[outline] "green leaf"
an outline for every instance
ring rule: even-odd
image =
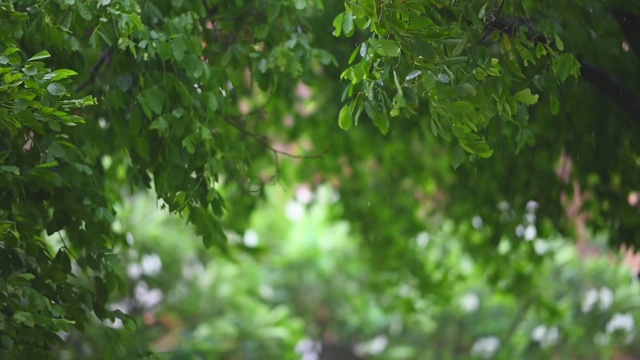
[[[157,44],[157,48],[158,54],[164,60],[168,60],[171,56],[173,50],[171,44],[167,42],[160,42]]]
[[[20,51],[20,49],[16,47],[10,46],[12,47],[8,47],[3,51],[2,55],[7,55],[7,56]]]
[[[29,62],[43,59],[48,58],[51,56],[49,52],[45,50],[38,53],[27,60],[27,62]]]
[[[105,307],[108,300],[109,294],[110,292],[102,278],[98,276],[93,276],[94,292],[93,305],[93,309],[97,317],[102,320],[106,318],[107,314]]]
[[[295,6],[296,10],[300,11],[305,9],[307,6],[307,1],[305,0],[295,0]]]
[[[371,43],[376,52],[380,55],[392,57],[397,57],[400,52],[400,48],[397,43],[397,42],[393,40],[383,39],[382,40],[372,39]]]
[[[333,24],[334,30],[332,34],[337,37],[341,35],[343,27],[343,23],[345,14],[345,12],[342,12],[336,16],[333,21]]]
[[[452,54],[454,57],[460,55],[468,42],[471,36],[473,27],[469,27],[469,28],[465,33],[460,41],[454,49],[453,48]]]
[[[577,76],[577,66],[575,59],[570,53],[566,53],[559,56],[555,56],[552,61],[552,69],[557,78],[561,80],[561,81],[565,81],[568,76],[573,75]]]
[[[463,138],[459,138],[459,143],[461,147],[465,150],[470,153],[475,154],[481,157],[486,158],[490,157],[493,153],[484,139],[478,135],[473,133],[469,133]]]
[[[458,114],[472,112],[474,109],[473,105],[469,102],[465,101],[457,101],[445,105],[445,108],[451,112],[451,113]]]
[[[267,12],[267,19],[269,23],[273,22],[278,16],[280,14],[281,4],[278,2],[270,2],[269,5]]]
[[[0,171],[5,172],[7,172],[15,174],[19,174],[20,170],[19,168],[13,165],[1,165],[0,167]]]
[[[560,37],[556,34],[554,34],[555,42],[556,46],[558,50],[563,51],[564,49],[564,45]]]
[[[457,169],[462,163],[464,161],[465,155],[464,149],[459,145],[458,145],[454,151],[454,157],[452,161],[452,165],[454,169]]]
[[[10,336],[3,334],[1,335],[0,336],[0,342],[4,348],[4,349],[11,350],[13,346],[14,342],[12,338]]]
[[[84,4],[86,3],[80,2],[76,2],[75,6],[78,12],[83,19],[87,21],[91,20],[92,16],[91,12],[87,5]]]
[[[226,247],[226,237],[223,232],[219,223],[215,217],[205,209],[200,207],[191,206],[189,209],[189,219],[195,226],[197,234],[202,236],[204,247],[209,248],[215,245],[219,248],[224,250]]]
[[[176,60],[180,61],[184,58],[185,52],[187,48],[186,44],[183,38],[181,37],[176,37],[171,40],[172,51],[173,55]]]
[[[339,127],[345,131],[349,129],[352,125],[353,120],[351,114],[351,103],[344,105],[341,109],[339,113]]]
[[[353,15],[349,12],[345,12],[345,13],[342,24],[342,28],[345,36],[350,37],[354,34],[355,30],[353,18]]]
[[[371,117],[374,124],[383,135],[387,135],[390,125],[389,118],[386,113],[373,109],[367,114]],[[365,111],[367,108],[365,105]]]
[[[480,81],[485,79],[488,75],[486,71],[483,68],[479,67],[473,70],[473,74],[475,75],[476,79]]]
[[[474,27],[478,28],[482,28],[483,25],[481,19],[478,15],[473,9],[473,8],[470,3],[468,3],[462,8],[464,16],[473,23]]]
[[[445,87],[444,89],[437,89],[440,91],[437,93],[443,97],[454,97],[459,98],[472,97],[476,96],[476,90],[471,84],[467,83],[463,83],[458,85],[449,87]]]
[[[59,69],[46,74],[43,78],[43,80],[48,81],[56,81],[67,78],[72,76],[77,75],[77,72],[67,69]]]
[[[15,322],[21,323],[29,327],[33,327],[35,324],[34,317],[33,319],[33,314],[28,312],[22,311],[18,311],[16,312],[15,312],[12,318]]]
[[[155,114],[161,114],[166,98],[164,93],[159,87],[155,86],[145,92],[144,99],[146,103]]]
[[[414,42],[414,48],[415,54],[422,57],[424,61],[431,62],[435,62],[437,58],[437,51],[435,47],[429,43],[421,39],[416,39]]]
[[[212,112],[215,112],[218,108],[218,102],[217,98],[214,93],[210,92],[206,92],[205,95],[206,100],[208,109]]]
[[[71,263],[69,255],[65,249],[64,248],[60,248],[57,253],[53,261],[53,265],[57,267],[63,274],[67,274],[71,273]]]
[[[51,161],[53,162],[49,162],[37,165],[35,168],[48,168],[57,166],[60,164],[56,161]]]
[[[66,88],[62,85],[58,83],[52,83],[47,86],[47,91],[53,95],[56,96],[61,96],[65,94],[66,94]]]
[[[514,94],[514,97],[517,101],[530,105],[537,103],[539,96],[535,94],[532,94],[530,89],[526,88]]]
[[[22,273],[24,274],[20,274],[14,275],[23,279],[28,280],[32,280],[36,278],[33,274],[27,273]]]
[[[559,111],[560,107],[560,103],[558,98],[556,95],[552,94],[550,94],[550,110],[553,115],[557,115]]]

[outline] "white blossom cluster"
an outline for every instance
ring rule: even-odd
[[[492,358],[496,353],[500,347],[501,344],[499,338],[495,336],[488,336],[476,340],[472,346],[471,351],[471,355],[486,359]]]
[[[608,287],[603,287],[599,289],[592,288],[587,291],[581,307],[582,313],[589,313],[593,308],[598,303],[601,310],[606,310],[610,308],[613,303],[614,298],[613,293]]]
[[[533,329],[532,334],[532,339],[537,342],[538,342],[541,348],[544,348],[552,346],[558,343],[559,337],[559,330],[556,326],[550,327],[543,325],[538,325]]]

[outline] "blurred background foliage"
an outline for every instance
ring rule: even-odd
[[[638,257],[632,253],[640,243],[640,142],[637,138],[638,74],[640,3],[621,0],[532,1],[268,0],[143,1],[131,0],[0,0],[0,359],[39,359],[54,356],[61,359],[146,358],[259,359],[461,359],[638,358]]]
[[[108,331],[97,321],[84,332],[71,332],[56,352],[59,359],[101,359],[107,351],[117,358],[132,356],[174,359],[544,359],[557,358],[586,359],[631,359],[640,355],[635,320],[640,314],[640,289],[627,264],[618,255],[581,256],[575,246],[557,234],[540,238],[530,226],[521,240],[526,247],[513,247],[504,241],[497,251],[516,260],[523,254],[512,253],[527,248],[539,257],[539,264],[522,264],[536,268],[536,281],[521,293],[511,291],[506,280],[494,285],[466,244],[485,230],[477,218],[461,225],[444,219],[407,239],[419,262],[438,284],[437,296],[425,296],[416,283],[390,279],[384,288],[371,279],[376,276],[375,265],[363,259],[353,228],[343,217],[339,191],[327,184],[314,187],[304,184],[294,187],[276,185],[266,188],[265,199],[252,215],[247,232],[227,234],[231,242],[247,249],[224,257],[204,250],[193,231],[185,230],[184,221],[161,210],[153,193],[138,193],[119,205],[119,222],[115,225],[129,243],[121,249],[118,270],[126,281],[125,292],[111,296],[109,307],[131,314],[139,326],[130,334],[121,322],[111,323]],[[606,234],[594,234],[594,246],[606,247]]]

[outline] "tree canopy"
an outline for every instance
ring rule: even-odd
[[[612,246],[637,246],[640,236],[638,214],[640,89],[640,4],[621,1],[521,1],[285,0],[253,1],[17,0],[0,2],[0,289],[0,343],[7,356],[46,356],[59,333],[72,326],[80,330],[93,314],[101,319],[128,318],[124,313],[105,308],[110,295],[125,288],[115,269],[118,252],[128,247],[126,232],[119,224],[115,206],[137,190],[153,189],[161,207],[192,224],[205,245],[225,257],[254,249],[228,241],[228,232],[245,230],[254,207],[263,200],[266,186],[299,182],[331,184],[337,189],[346,217],[360,237],[360,254],[376,265],[377,282],[416,281],[424,294],[445,296],[442,284],[451,274],[428,267],[410,240],[425,229],[441,227],[443,217],[456,220],[457,226],[478,228],[464,242],[491,279],[519,292],[535,281],[539,257],[529,239],[559,231],[582,239],[586,228],[607,232]],[[497,251],[507,245],[514,251]]]

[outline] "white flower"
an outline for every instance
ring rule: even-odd
[[[244,235],[243,240],[244,245],[250,248],[252,248],[257,246],[259,242],[259,237],[257,232],[253,230],[247,230]]]
[[[605,346],[609,344],[610,342],[610,337],[609,335],[605,333],[600,332],[595,335],[594,336],[594,343],[595,343],[600,346]]]
[[[529,213],[525,214],[525,219],[527,223],[534,223],[536,220],[536,215],[532,213]]]
[[[289,201],[286,205],[285,209],[285,213],[288,219],[292,221],[296,222],[302,219],[304,215],[305,211],[304,206],[301,204],[297,202],[293,201]]]
[[[606,331],[609,335],[617,330],[622,330],[628,333],[633,332],[635,326],[633,316],[629,313],[622,314],[620,313],[615,313],[611,319],[607,322],[606,327]]]
[[[141,276],[143,272],[142,267],[140,264],[136,263],[131,263],[127,265],[127,274],[129,278],[133,280],[137,280]]]
[[[128,244],[128,245],[132,246],[134,243],[134,239],[135,241],[133,234],[131,232],[127,232],[126,235],[126,240]]]
[[[554,345],[558,342],[559,338],[559,332],[558,328],[554,326],[555,327],[548,328],[544,325],[538,325],[533,329],[532,334],[532,339],[539,343],[540,347],[543,348],[549,347]]]
[[[156,253],[147,255],[147,254],[142,256],[141,262],[142,272],[146,275],[152,276],[157,274],[161,271],[162,267],[162,263],[160,257]]]
[[[532,332],[532,339],[538,342],[540,342],[544,337],[546,333],[546,326],[542,325],[539,325],[535,327]]]
[[[478,296],[474,293],[471,292],[464,294],[459,300],[460,305],[463,310],[468,313],[472,313],[476,311],[478,309],[480,301]]]
[[[303,356],[302,357],[301,360],[319,360],[319,355],[321,351],[321,344],[310,339],[306,338],[298,342],[295,347],[295,352]]]
[[[488,359],[494,356],[500,346],[500,341],[497,337],[493,336],[477,339],[472,346],[471,350],[471,354],[485,359]]]
[[[612,304],[614,299],[613,292],[607,287],[602,287],[599,292],[599,301],[600,309],[605,310],[606,310],[611,307]]]
[[[358,355],[363,356],[367,355],[372,356],[380,355],[386,348],[388,344],[388,337],[384,335],[379,335],[369,341],[359,344],[355,347],[355,351]]]
[[[587,292],[581,306],[582,313],[587,313],[591,311],[597,302],[599,298],[599,293],[597,289],[592,288],[587,291]]]
[[[151,308],[157,305],[161,302],[163,298],[163,292],[159,289],[149,289],[147,284],[143,281],[137,284],[134,289],[134,294],[137,301],[145,308]]]
[[[545,240],[540,239],[536,239],[533,244],[534,246],[534,251],[539,255],[544,255],[551,247],[549,243]]]
[[[424,248],[429,244],[430,240],[430,235],[426,232],[421,232],[417,235],[416,240],[417,247]]]
[[[314,194],[313,193],[308,185],[301,185],[296,189],[295,194],[296,199],[299,203],[303,204],[307,204],[311,202],[314,198]]]
[[[269,300],[273,299],[275,295],[275,291],[271,286],[265,285],[260,285],[259,290],[260,295],[265,299]]]
[[[531,200],[527,202],[526,206],[526,210],[530,212],[534,212],[538,208],[539,204],[535,201],[533,200]]]
[[[472,227],[473,225],[474,229],[478,229],[482,228],[483,224],[483,221],[481,217],[479,216],[474,216],[472,219]]]
[[[183,266],[182,271],[182,276],[183,278],[188,280],[192,279],[205,271],[203,264],[197,260],[193,259],[188,262]]]
[[[524,230],[524,238],[527,242],[528,241],[535,239],[537,235],[537,230],[535,226],[531,224],[530,223]]]

